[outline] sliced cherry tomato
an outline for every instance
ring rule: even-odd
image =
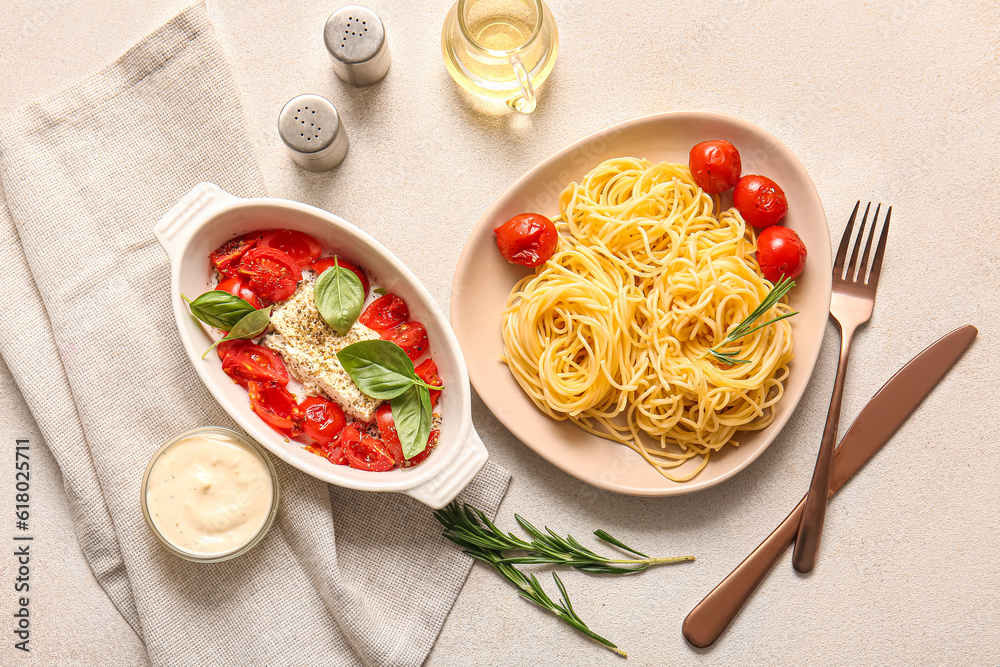
[[[407,321],[381,334],[382,339],[395,343],[403,349],[411,360],[416,360],[429,350],[429,343],[426,329],[422,323],[415,321]]]
[[[219,343],[216,348],[218,354],[221,360],[225,361],[227,355],[236,348],[252,344],[251,341],[240,339],[233,339],[231,340],[223,341]]]
[[[259,309],[263,307],[257,295],[248,288],[244,286],[240,277],[237,275],[221,281],[216,288],[236,296],[242,298],[252,305],[255,309]]]
[[[399,297],[391,293],[387,293],[372,302],[364,311],[358,319],[360,323],[369,328],[379,332],[387,331],[406,321],[409,317],[408,305]]]
[[[282,301],[288,298],[294,293],[298,281],[302,279],[301,269],[294,259],[280,250],[268,247],[256,247],[247,252],[240,263],[239,272],[247,287],[262,299],[271,302]]]
[[[252,381],[261,382],[273,382],[282,386],[288,385],[289,374],[281,357],[274,351],[266,347],[246,341],[244,345],[229,349],[223,361],[223,370],[240,384],[246,386],[246,382]]]
[[[305,434],[318,443],[327,445],[336,440],[344,428],[346,421],[343,410],[337,403],[320,396],[314,396],[306,399],[299,406],[303,414],[303,423]]]
[[[362,434],[359,441],[350,441],[342,448],[350,466],[357,469],[378,472],[387,471],[396,466],[395,461],[381,440]]]
[[[436,447],[439,441],[440,435],[440,431],[435,429],[430,432],[427,445],[425,449],[411,458],[405,461],[401,466],[403,468],[409,468],[417,465],[424,461]]]
[[[338,265],[353,272],[360,278],[364,293],[367,296],[370,286],[370,282],[362,269],[357,265],[341,258],[336,257]],[[334,266],[335,264],[333,257],[329,257],[320,259],[312,263],[311,268],[317,275],[322,274],[325,270]]]
[[[444,385],[438,373],[438,369],[435,362],[430,358],[416,366],[414,370],[418,377],[426,383],[435,386],[439,386]],[[436,406],[442,391],[440,390],[430,390],[430,398],[432,406]]]
[[[251,407],[256,414],[273,428],[291,437],[296,437],[303,432],[301,417],[301,413],[293,395],[283,386],[273,382],[265,382],[249,381],[248,385]]]
[[[692,148],[689,155],[689,166],[693,177],[697,185],[707,193],[716,194],[724,192],[734,187],[740,179],[741,171],[741,160],[738,150],[730,142],[722,140],[700,142]]]
[[[352,422],[345,427],[337,441],[337,446],[341,449],[347,465],[361,470],[378,471],[390,470],[395,464],[391,456],[385,449],[384,443],[363,433],[356,423]]]
[[[234,373],[230,371],[226,371],[226,373],[233,381],[241,386],[246,389],[248,388],[248,380],[241,375]],[[222,362],[225,364],[225,361]]]
[[[288,255],[297,263],[300,268],[306,268],[319,257],[322,249],[318,241],[307,234],[293,230],[279,229],[264,232],[258,244],[262,247],[268,247],[276,249]]]
[[[757,241],[756,257],[764,275],[769,281],[775,284],[780,280],[783,275],[793,279],[802,273],[808,251],[795,230],[782,226],[771,226],[760,232]]]
[[[733,203],[746,222],[758,228],[764,228],[778,223],[785,217],[788,208],[787,199],[783,190],[772,180],[762,175],[749,175],[740,178],[733,191]]]
[[[236,275],[243,256],[251,249],[256,246],[260,237],[260,233],[248,233],[229,240],[210,254],[210,259],[213,265],[222,276],[231,277]]]
[[[498,248],[502,256],[510,263],[531,267],[536,267],[546,262],[554,253],[558,244],[558,233],[554,224],[550,219],[540,214],[532,213],[524,213],[515,216],[494,229]]]
[[[340,434],[336,442],[336,446],[347,449],[345,448],[353,442],[360,442],[361,432],[356,422],[352,422],[347,424]]]
[[[350,465],[344,453],[343,448],[337,446],[329,449],[325,457],[334,465]]]
[[[402,465],[405,460],[405,458],[398,435],[395,427],[390,404],[386,403],[380,406],[376,412],[376,420],[381,439],[385,445],[386,449],[393,458],[396,465]]]
[[[304,449],[309,452],[325,458],[335,465],[348,465],[347,460],[343,453],[343,449],[338,445],[332,443],[329,445],[322,445],[314,444],[305,446]]]

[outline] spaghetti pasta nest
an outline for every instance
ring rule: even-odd
[[[719,349],[737,352],[746,363],[725,365],[708,354],[760,304],[773,286],[764,278],[754,256],[756,237],[735,209],[721,211],[720,200],[705,193],[695,184],[687,166],[630,158],[608,159],[561,193],[556,223],[561,236],[554,256],[513,288],[503,315],[504,359],[519,384],[541,411],[558,420],[570,420],[589,432],[630,446],[670,480],[689,481],[706,466],[712,453],[734,441],[737,431],[760,430],[772,422],[792,354],[791,324],[781,319]],[[792,311],[781,301],[763,316],[763,322]],[[694,459],[681,475],[670,472]]]

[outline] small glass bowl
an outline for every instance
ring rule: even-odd
[[[264,537],[272,525],[277,512],[280,493],[276,471],[265,450],[255,442],[228,428],[207,426],[188,430],[174,437],[157,450],[150,460],[142,480],[140,501],[144,517],[151,531],[166,549],[175,555],[188,561],[208,563],[225,561],[236,557],[248,551]],[[151,517],[147,501],[147,486],[151,470],[162,455],[173,445],[190,436],[207,434],[220,435],[237,441],[253,451],[264,461],[270,477],[272,490],[270,507],[265,521],[251,539],[239,546],[224,552],[208,554],[201,554],[183,550],[168,540],[156,526]]]

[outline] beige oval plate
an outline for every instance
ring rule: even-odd
[[[809,381],[819,352],[829,311],[831,288],[831,249],[826,218],[817,190],[803,165],[777,138],[750,123],[722,113],[683,111],[650,115],[619,123],[582,139],[555,154],[525,174],[491,205],[473,230],[461,254],[453,283],[450,318],[466,359],[472,383],[487,406],[514,435],[548,461],[582,481],[604,489],[632,495],[663,496],[688,493],[714,486],[745,468],[765,450],[791,416]],[[798,232],[808,250],[806,267],[789,298],[800,314],[792,318],[795,358],[772,424],[764,430],[739,435],[740,447],[728,446],[713,456],[705,469],[690,482],[678,483],[666,479],[629,447],[588,434],[568,421],[551,420],[534,406],[502,362],[501,314],[513,285],[531,270],[509,264],[500,256],[495,244],[494,227],[521,212],[537,212],[553,217],[558,214],[557,198],[562,189],[605,159],[623,156],[687,163],[689,150],[698,142],[722,138],[732,142],[740,150],[744,174],[763,174],[775,180],[786,192],[790,211],[784,224]]]

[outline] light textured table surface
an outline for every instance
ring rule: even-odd
[[[438,37],[450,0],[369,3],[386,22],[394,63],[384,83],[356,90],[336,80],[321,41],[322,23],[340,3],[210,0],[209,10],[243,93],[249,127],[271,193],[325,207],[373,233],[408,264],[447,309],[452,274],[465,237],[482,212],[516,177],[558,148],[608,124],[647,113],[691,108],[728,111],[781,137],[811,173],[827,211],[835,246],[857,198],[893,204],[893,226],[875,313],[854,344],[841,425],[844,430],[872,393],[917,351],[956,326],[972,322],[982,333],[972,349],[882,451],[831,503],[819,565],[809,577],[794,574],[787,554],[715,648],[693,651],[679,630],[685,614],[782,520],[808,486],[835,373],[839,339],[830,325],[814,377],[793,419],[766,453],[746,471],[723,485],[691,496],[643,500],[597,491],[556,470],[514,439],[476,400],[474,420],[493,457],[514,473],[500,523],[510,527],[514,512],[582,538],[599,526],[654,555],[695,553],[699,560],[617,580],[569,572],[564,577],[580,613],[594,630],[620,643],[635,664],[1000,664],[1000,512],[1000,450],[996,445],[997,350],[1000,346],[1000,167],[1000,56],[997,39],[1000,5],[983,0],[960,3],[682,0],[678,2],[551,0],[561,36],[559,59],[533,116],[484,117],[469,109],[443,67]],[[61,478],[5,368],[0,363],[0,541],[13,531],[13,439],[33,440],[32,653],[27,657],[11,647],[14,559],[0,556],[0,664],[143,664],[143,646],[96,584],[76,544]],[[5,0],[0,28],[0,112],[13,110],[96,71],[185,6],[185,1]],[[618,659],[521,600],[489,570],[476,565],[428,661],[428,665],[613,663]],[[339,107],[352,143],[346,163],[330,174],[306,174],[288,160],[274,130],[277,112],[286,100],[304,91],[325,94]]]

